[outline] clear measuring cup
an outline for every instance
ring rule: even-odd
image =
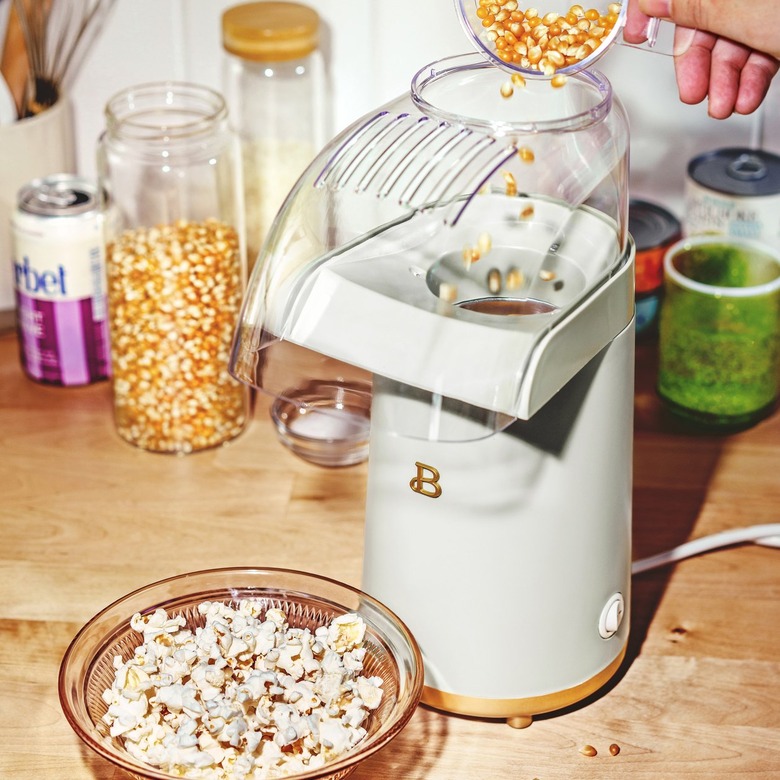
[[[589,68],[617,42],[621,42],[621,33],[626,21],[627,3],[598,0],[597,5],[573,3],[569,0],[526,0],[534,5],[524,7],[518,0],[454,0],[461,23],[472,43],[496,65],[525,77],[552,78]],[[646,32],[646,47],[655,46],[659,20],[650,18]]]

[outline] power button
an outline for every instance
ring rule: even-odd
[[[625,605],[623,597],[621,593],[616,593],[609,598],[602,611],[599,621],[599,633],[602,638],[608,639],[614,635],[618,630],[623,619],[625,609]]]

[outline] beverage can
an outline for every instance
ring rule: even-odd
[[[59,174],[30,182],[19,190],[12,220],[13,244],[12,262],[21,363],[26,374],[35,381],[64,386],[85,385],[107,378],[110,372],[103,218],[98,201],[96,185],[85,179],[69,174]]]
[[[666,250],[681,237],[682,226],[679,220],[669,211],[662,206],[645,200],[632,199],[629,204],[629,230],[634,240],[636,248],[635,268],[636,312],[636,334],[653,331],[657,321],[664,283],[663,261]]]
[[[761,150],[744,148],[724,148],[697,156],[689,162],[685,190],[684,232],[686,236],[716,234],[733,238],[758,240],[780,250],[780,156]]]
[[[632,199],[629,204],[629,231],[634,239],[636,247],[636,293],[644,293],[657,290],[663,286],[663,259],[667,249],[681,237],[681,223],[672,213],[660,205],[644,200]]]

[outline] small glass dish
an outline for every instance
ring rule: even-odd
[[[330,380],[312,380],[299,387],[288,390],[276,399],[271,408],[271,415],[281,442],[299,457],[317,465],[329,467],[340,467],[358,464],[367,458],[369,445],[371,389],[369,384],[362,382],[341,382]]]
[[[423,663],[416,641],[401,620],[379,602],[355,588],[324,577],[298,571],[269,568],[222,568],[183,574],[150,584],[117,600],[92,618],[73,639],[61,663],[58,686],[61,705],[67,720],[81,740],[100,756],[139,780],[172,780],[173,776],[132,758],[123,748],[120,740],[107,737],[101,719],[108,709],[101,694],[111,686],[114,675],[113,657],[130,658],[143,637],[129,626],[134,613],[148,614],[161,607],[171,615],[183,615],[190,630],[204,622],[196,607],[204,601],[220,601],[236,606],[241,599],[255,599],[286,612],[290,626],[316,628],[345,613],[354,612],[361,616],[366,625],[363,675],[382,677],[383,700],[364,725],[368,733],[353,749],[318,769],[286,776],[295,780],[337,780],[350,774],[361,762],[386,746],[408,722],[420,701],[423,685]]]

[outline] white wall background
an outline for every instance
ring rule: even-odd
[[[169,79],[194,81],[221,89],[222,54],[220,19],[223,10],[239,0],[118,0],[114,13],[84,63],[71,93],[75,109],[79,173],[95,176],[95,145],[103,126],[103,105],[112,94],[132,84]],[[683,106],[677,98],[671,57],[617,45],[598,64],[610,78],[629,115],[631,126],[631,195],[660,201],[681,217],[686,164],[696,154],[727,146],[748,146],[761,141],[764,148],[780,154],[780,81],[774,85],[761,116],[709,120],[705,106]],[[308,1],[321,15],[325,29],[324,54],[329,65],[333,87],[334,130],[339,130],[371,109],[406,91],[413,74],[425,64],[441,57],[472,51],[456,17],[452,0],[315,0]]]

